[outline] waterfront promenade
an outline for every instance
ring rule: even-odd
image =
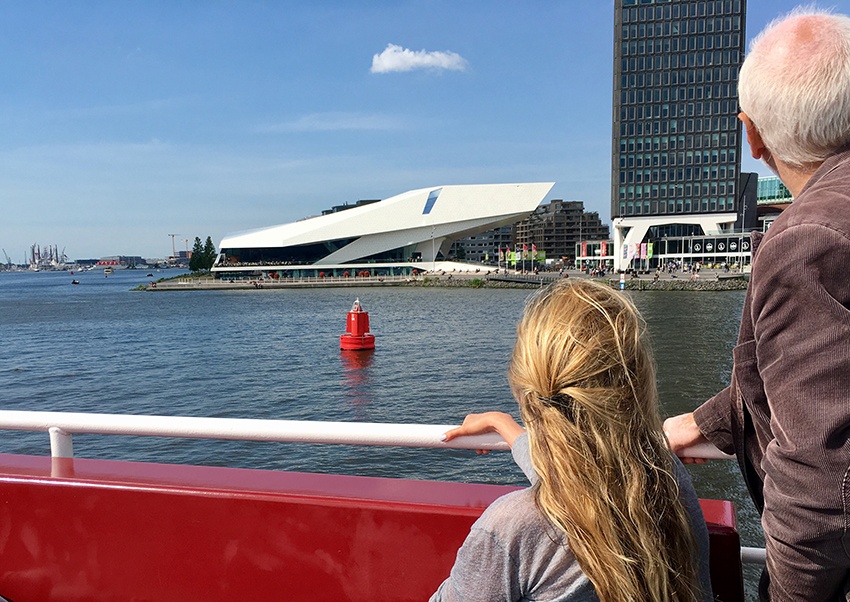
[[[494,270],[486,271],[446,271],[426,272],[416,276],[381,276],[338,278],[327,277],[319,278],[285,279],[217,280],[210,277],[199,277],[187,276],[169,280],[163,280],[140,286],[139,289],[152,292],[198,290],[248,290],[369,287],[458,287],[481,288],[536,288],[565,277],[574,278],[595,278],[609,282],[613,287],[619,287],[620,281],[618,274],[607,274],[601,277],[592,276],[578,270],[567,270],[562,274],[558,272],[524,273],[517,271]],[[727,273],[722,270],[702,269],[696,279],[689,274],[681,271],[671,274],[664,272],[656,278],[654,273],[642,274],[637,278],[627,274],[624,282],[626,290],[665,290],[669,291],[690,290],[714,291],[747,289],[747,279],[743,273]]]

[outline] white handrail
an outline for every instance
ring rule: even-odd
[[[745,547],[741,546],[741,553],[742,563],[747,564],[753,564],[766,565],[766,551],[764,548],[750,547]]]
[[[507,443],[495,433],[459,438],[448,442],[442,441],[442,434],[458,425],[433,425],[345,422],[333,422],[139,415],[34,411],[0,410],[0,430],[49,432],[52,458],[73,458],[72,434],[101,434],[257,441],[315,443],[435,448],[509,450]],[[709,444],[686,449],[679,454],[683,457],[714,459],[728,459],[734,457],[723,453]],[[742,563],[765,564],[765,551],[758,548],[742,548]]]
[[[437,425],[308,421],[139,415],[35,411],[0,410],[0,430],[44,431],[50,434],[52,457],[73,457],[72,435],[76,433],[258,441],[289,442],[460,449],[509,450],[507,443],[495,433],[460,438],[447,442],[441,440],[443,433],[458,425]],[[733,459],[708,443],[683,450],[678,455],[685,457],[712,459]]]
[[[723,452],[710,443],[699,444],[680,450],[677,455],[681,458],[707,459],[710,460],[734,460],[735,456]]]
[[[51,433],[51,448],[53,457],[73,457],[72,447],[65,439],[74,434],[101,434],[257,441],[317,443],[383,446],[501,450],[509,449],[507,443],[495,433],[461,438],[447,442],[441,440],[443,433],[458,425],[436,425],[278,420],[110,414],[0,410],[0,430],[42,431]]]

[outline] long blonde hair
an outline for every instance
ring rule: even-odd
[[[532,462],[539,476],[535,501],[542,512],[566,534],[568,544],[602,602],[626,600],[689,601],[697,599],[699,590],[695,560],[696,547],[688,516],[680,500],[671,454],[666,446],[658,404],[654,366],[642,318],[628,299],[609,287],[586,280],[562,281],[542,290],[529,301],[517,329],[518,337],[509,367],[509,381],[528,431]]]

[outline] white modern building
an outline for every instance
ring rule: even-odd
[[[555,183],[533,183],[466,185],[449,185],[410,191],[381,201],[338,207],[333,212],[291,223],[225,235],[220,244],[220,253],[212,271],[218,278],[249,278],[270,276],[274,278],[361,275],[401,275],[436,269],[440,260],[446,257],[453,242],[492,229],[517,222],[533,211],[544,199]]]

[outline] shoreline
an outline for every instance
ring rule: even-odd
[[[495,289],[502,288],[538,288],[563,278],[558,273],[531,274],[453,273],[442,272],[438,274],[426,274],[416,277],[389,277],[304,279],[295,281],[265,280],[239,281],[216,280],[208,277],[182,276],[173,280],[165,279],[138,286],[134,290],[151,292],[201,290],[270,290],[315,288],[394,287],[398,286]],[[749,281],[744,274],[727,274],[712,270],[704,270],[700,277],[692,280],[687,274],[682,276],[665,274],[657,279],[648,275],[636,278],[629,276],[624,282],[625,291],[725,291],[746,290]],[[608,275],[601,277],[588,276],[581,272],[573,270],[563,276],[570,278],[590,278],[606,282],[615,289],[620,287],[619,276],[612,278]]]

